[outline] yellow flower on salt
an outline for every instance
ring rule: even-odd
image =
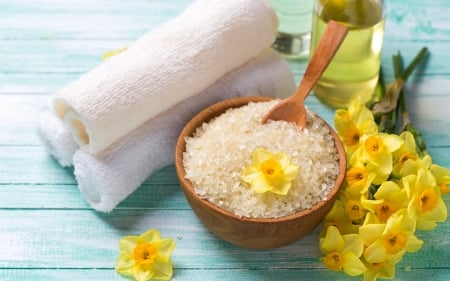
[[[120,274],[139,281],[145,281],[153,279],[164,280],[170,280],[173,274],[173,270],[170,256],[175,247],[175,242],[170,238],[162,239],[160,233],[155,229],[151,229],[139,236],[126,236],[119,241],[119,246],[120,254],[116,262],[116,271]]]
[[[246,167],[243,171],[241,175],[242,180],[250,184],[252,189],[259,193],[271,192],[277,194],[286,195],[291,187],[293,181],[297,176],[299,167],[291,163],[288,155],[281,153],[273,153],[261,148],[256,148],[252,154],[252,165]]]
[[[447,208],[441,196],[440,189],[437,185],[436,180],[431,171],[423,169],[419,169],[417,175],[410,175],[403,178],[403,182],[409,201],[408,208],[408,212],[412,217],[417,219],[417,228],[423,230],[430,230],[436,227],[436,222],[444,222],[447,217]]]
[[[375,200],[370,200],[363,198],[361,200],[361,204],[367,209],[373,212],[377,217],[380,222],[386,223],[390,216],[402,208],[406,207],[407,203],[406,198],[407,198],[405,190],[399,187],[398,184],[392,181],[386,181],[379,187],[377,191],[374,195]]]
[[[363,250],[363,243],[357,234],[353,234],[341,235],[335,226],[328,226],[325,237],[320,239],[320,246],[321,250],[325,255],[322,259],[322,261],[329,270],[339,271],[343,270],[347,274],[351,276],[355,276],[363,274],[367,269],[359,258],[362,254]]]
[[[418,239],[414,234],[416,225],[414,220],[408,214],[405,207],[389,217],[386,224],[377,223],[377,220],[373,214],[369,213],[364,224],[360,228],[359,234],[364,243],[367,247],[364,251],[364,257],[367,262],[372,264],[381,263],[394,259],[399,259],[403,256],[405,252],[413,252],[417,251],[421,248],[423,241]]]

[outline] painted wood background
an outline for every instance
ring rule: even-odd
[[[192,1],[188,0],[104,0],[0,0],[0,280],[123,280],[113,271],[118,252],[117,242],[124,235],[137,235],[150,228],[157,227],[164,236],[174,238],[178,245],[173,254],[174,280],[349,280],[346,275],[325,270],[319,259],[318,229],[303,239],[291,245],[270,251],[254,251],[237,247],[220,240],[203,227],[191,211],[179,187],[173,166],[168,167],[150,177],[139,189],[109,214],[94,212],[79,193],[71,169],[63,169],[47,156],[36,134],[35,127],[36,116],[50,95],[99,63],[103,52],[126,46],[143,33],[174,17]],[[446,0],[388,0],[388,13],[382,63],[388,80],[392,80],[391,55],[400,49],[408,62],[422,46],[429,46],[431,56],[426,67],[416,72],[408,85],[408,104],[415,124],[421,129],[434,161],[443,166],[450,167],[450,120],[449,116],[450,94],[450,2]],[[426,242],[418,254],[407,255],[398,266],[396,280],[450,280],[450,223],[441,224],[432,232],[418,232],[418,236]],[[313,95],[306,101],[311,108],[331,123],[334,111],[319,103]],[[305,61],[290,61],[297,82],[304,71]],[[450,206],[450,200],[448,195],[445,202]]]

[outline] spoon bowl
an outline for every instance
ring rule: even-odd
[[[333,58],[348,33],[348,29],[346,26],[330,20],[316,50],[309,63],[302,79],[295,93],[290,97],[285,99],[272,108],[262,119],[263,124],[270,120],[281,120],[296,123],[298,127],[303,128],[306,126],[306,111],[304,101]]]

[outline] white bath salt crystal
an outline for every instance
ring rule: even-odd
[[[183,156],[187,179],[191,181],[196,192],[203,198],[239,216],[271,218],[285,216],[309,208],[326,198],[334,183],[339,171],[337,150],[334,146],[334,141],[324,121],[316,117],[311,111],[307,111],[308,120],[306,128],[300,129],[292,123],[281,121],[270,121],[262,126],[260,122],[262,116],[279,101],[250,103],[246,106],[229,110],[220,116],[201,126],[195,132],[194,136],[186,139],[186,151]],[[262,148],[274,153],[285,153],[290,157],[290,161],[299,167],[299,173],[287,195],[283,196],[268,192],[261,194],[256,193],[248,184],[243,182],[240,177],[244,168],[252,163],[252,153],[257,148]]]

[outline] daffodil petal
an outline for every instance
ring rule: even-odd
[[[247,166],[243,171],[241,177],[242,180],[248,183],[250,183],[258,178],[263,176],[261,172],[253,166]]]
[[[153,276],[152,272],[148,270],[145,270],[138,266],[135,266],[133,272],[133,277],[138,281],[145,281],[150,280]]]
[[[407,249],[405,249],[409,252],[415,252],[419,250],[422,246],[423,245],[423,241],[419,239],[414,235],[408,235],[407,240]]]
[[[277,186],[273,186],[273,189],[270,191],[276,194],[282,195],[286,195],[288,192],[291,186],[291,184],[290,182],[286,182],[286,183],[275,185]]]
[[[383,134],[383,142],[388,151],[388,152],[392,152],[398,149],[404,142],[398,135],[390,134]]]
[[[328,227],[326,235],[321,244],[321,247],[328,252],[339,251],[344,247],[344,240],[338,230],[335,226],[331,226],[329,227]]]
[[[372,158],[372,163],[376,165],[377,174],[385,175],[389,175],[392,171],[393,163],[392,154],[388,153],[382,153],[382,154],[375,156],[377,157]]]
[[[285,181],[291,181],[295,179],[297,177],[299,169],[298,166],[294,165],[289,165],[285,167],[287,168],[283,168],[284,172]]]
[[[133,252],[133,251],[137,244],[138,237],[136,236],[127,236],[119,240],[119,248],[120,252]]]
[[[418,172],[418,176],[416,182],[416,187],[415,185],[416,192],[419,192],[424,191],[422,190],[431,186],[436,186],[436,183],[435,178],[432,173],[428,170],[423,169],[419,169]]]
[[[161,239],[161,235],[160,235],[159,231],[153,228],[147,231],[140,236],[138,237],[141,239],[145,241],[150,241],[148,242],[156,241]]]
[[[353,276],[357,276],[363,274],[367,269],[366,267],[358,257],[352,252],[347,252],[343,257],[343,271],[348,275]]]
[[[395,182],[391,181],[387,181],[380,185],[380,186],[374,196],[377,199],[384,199],[389,198],[390,195],[396,192],[400,191],[400,188]]]
[[[255,165],[258,165],[268,159],[272,156],[269,152],[261,148],[256,148],[252,154],[252,160]]]
[[[344,240],[344,247],[342,250],[343,253],[351,252],[355,254],[358,258],[362,255],[363,249],[363,243],[361,239],[358,234],[348,234],[342,236]]]
[[[437,204],[435,208],[432,210],[423,214],[423,217],[425,220],[437,222],[444,222],[447,218],[447,208],[445,203],[442,198],[438,198]]]
[[[153,274],[152,278],[154,279],[165,280],[169,280],[171,279],[173,274],[173,270],[172,263],[169,261],[165,262],[156,262],[154,263],[152,268],[153,270]]]
[[[262,176],[252,181],[251,187],[254,189],[256,193],[263,193],[268,191],[272,189],[272,185]]]
[[[378,277],[381,274],[377,271],[373,270],[369,268],[364,272],[363,281],[376,281]]]
[[[365,199],[361,199],[361,203],[363,207],[373,212],[377,209],[377,207],[384,203],[384,200],[371,200],[367,199],[363,198]]]
[[[383,232],[385,228],[385,224],[363,224],[359,229],[359,233],[360,237],[365,245],[369,245],[373,243],[373,242],[381,237]]]
[[[434,221],[429,221],[422,218],[418,218],[417,221],[417,229],[424,230],[430,230],[434,229],[437,225]]]
[[[175,248],[176,245],[174,240],[170,239],[161,239],[161,240],[155,243],[157,247],[158,251],[158,255],[160,255],[166,257],[170,257],[170,256]]]
[[[380,263],[386,261],[388,256],[386,251],[382,240],[378,239],[367,247],[364,251],[363,255],[364,255],[365,260],[369,262],[370,263]]]
[[[125,273],[130,272],[130,271],[135,264],[135,262],[132,257],[131,255],[120,255],[116,262],[115,268],[117,272],[121,273]]]

